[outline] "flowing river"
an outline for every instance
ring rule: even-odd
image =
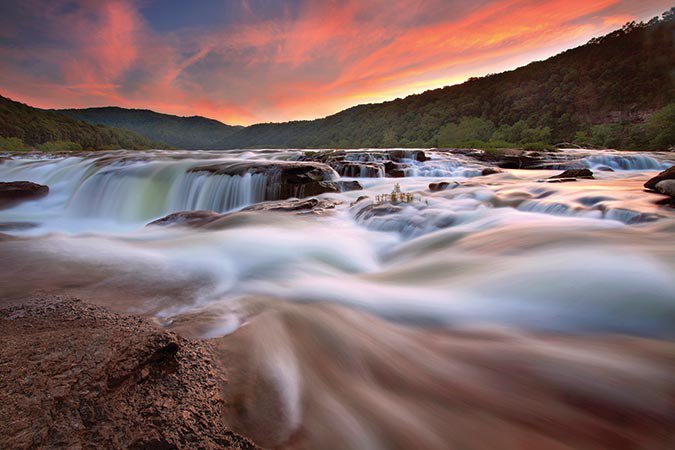
[[[321,163],[312,186],[358,182],[363,190],[334,189],[317,195],[331,206],[319,210],[265,211],[250,206],[309,193],[304,188],[280,189],[281,167],[297,167],[313,155],[296,149],[222,152],[124,151],[67,156],[15,155],[0,162],[0,181],[29,181],[50,186],[49,195],[0,211],[0,280],[6,303],[34,293],[53,292],[77,296],[118,311],[144,315],[187,336],[213,339],[229,371],[232,424],[263,447],[384,449],[397,448],[669,448],[675,421],[675,209],[655,204],[662,196],[644,191],[643,182],[675,163],[675,154],[566,150],[536,170],[509,169],[483,176],[482,170],[493,165],[467,154],[427,150],[423,162],[404,152],[397,177],[388,177],[376,151],[346,152],[341,163],[350,165],[343,173]],[[147,226],[170,213],[205,209],[222,214],[204,226]],[[545,182],[567,164],[592,169],[595,178],[559,183]],[[403,202],[381,201],[397,185],[412,197]],[[445,189],[429,190],[429,184],[446,182]]]

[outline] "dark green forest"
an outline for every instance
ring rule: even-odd
[[[465,83],[379,104],[360,105],[319,120],[249,126],[221,142],[222,148],[253,147],[347,148],[352,147],[482,147],[519,146],[541,147],[566,142],[603,147],[630,149],[666,148],[675,144],[674,78],[675,74],[675,8],[647,23],[629,23],[620,29],[544,61],[532,63],[516,70],[469,80]]]
[[[173,147],[184,149],[209,149],[218,148],[219,143],[243,127],[227,125],[215,120],[198,116],[190,117],[182,117],[158,113],[150,110],[132,109],[127,109],[115,107],[105,107],[101,108],[55,110],[76,120],[82,120],[90,123],[122,128],[136,132],[156,141],[164,142]]]
[[[161,143],[154,143],[147,138],[131,131],[86,123],[55,112],[41,110],[0,96],[0,150],[28,150],[34,148],[46,151],[59,151],[93,149],[97,150],[122,148],[129,149],[138,149],[159,148],[167,146]]]

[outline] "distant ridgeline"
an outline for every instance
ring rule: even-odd
[[[41,110],[0,96],[0,150],[28,150],[34,148],[46,151],[81,150],[86,149],[143,149],[167,147],[160,142],[153,142],[144,136],[127,130],[96,125],[73,119],[58,113]]]
[[[72,109],[57,110],[57,112],[64,114],[74,119],[82,120],[91,123],[127,129],[141,134],[153,140],[164,142],[173,147],[183,149],[217,149],[222,141],[244,127],[227,125],[215,120],[198,116],[190,117],[182,117],[154,112],[149,110],[133,109],[127,109],[115,107],[104,107],[102,108]]]
[[[134,149],[168,146],[187,149],[273,148],[446,147],[500,148],[505,147],[544,148],[561,143],[624,149],[666,149],[675,145],[675,12],[675,8],[646,23],[629,23],[619,30],[548,59],[512,71],[471,79],[462,84],[429,91],[388,102],[356,106],[323,119],[236,127],[201,117],[179,117],[146,110],[133,110],[114,107],[43,111],[0,97],[0,150],[12,146],[6,138],[22,139],[21,145],[42,146],[48,149],[67,147],[103,149],[120,147]]]
[[[660,18],[655,18],[647,23],[628,23],[621,29],[544,61],[533,63],[513,71],[472,79],[462,84],[434,90],[379,104],[360,105],[320,120],[252,125],[222,141],[222,147],[339,147],[498,147],[514,145],[536,147],[564,142],[618,148],[666,148],[675,144],[674,76],[675,72],[675,7]]]

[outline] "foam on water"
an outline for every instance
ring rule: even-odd
[[[42,200],[25,203],[2,212],[2,222],[36,222],[38,227],[14,233],[41,236],[32,241],[11,241],[5,245],[26,258],[26,265],[38,247],[46,269],[58,267],[64,255],[82,270],[105,267],[117,289],[143,285],[144,279],[176,281],[175,273],[182,273],[181,283],[199,287],[181,299],[163,297],[150,302],[146,309],[166,322],[195,311],[236,303],[250,295],[309,302],[324,301],[359,307],[396,320],[433,321],[446,325],[461,322],[492,322],[513,326],[562,330],[619,329],[626,332],[650,334],[675,329],[672,276],[673,249],[655,251],[652,239],[672,240],[672,232],[662,228],[650,236],[645,224],[673,222],[673,213],[657,208],[640,187],[644,176],[600,172],[597,180],[553,184],[537,182],[551,175],[549,171],[514,171],[483,178],[465,178],[467,171],[478,171],[481,166],[457,155],[434,153],[428,162],[406,161],[415,176],[398,179],[359,178],[365,190],[328,195],[343,202],[329,215],[315,217],[244,215],[244,219],[211,231],[180,229],[142,228],[150,220],[175,211],[206,209],[224,213],[265,199],[269,180],[264,174],[220,175],[189,170],[206,162],[233,164],[267,158],[295,158],[293,151],[232,153],[158,154],[154,159],[142,153],[47,159],[15,159],[0,165],[1,180],[27,180],[50,185],[50,194]],[[604,165],[624,165],[631,168],[663,165],[655,156],[639,155],[631,159],[611,155],[592,159]],[[412,203],[376,204],[374,196],[391,191],[395,183],[414,196]],[[579,286],[586,286],[584,309],[569,303],[569,296],[580,297]],[[444,191],[429,192],[429,181],[452,181]],[[494,248],[510,249],[494,255],[480,241],[488,235]],[[496,240],[492,233],[508,234],[513,243]],[[622,234],[630,224],[643,224],[628,234]],[[51,231],[67,232],[73,236],[43,234]],[[226,324],[240,323],[242,318],[228,318]],[[640,305],[633,300],[639,291],[643,294]],[[537,235],[537,249],[527,237]],[[608,308],[621,312],[619,316],[607,314]],[[370,197],[351,205],[357,196]]]

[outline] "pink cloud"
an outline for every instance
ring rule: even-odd
[[[27,0],[26,8],[36,11],[36,22],[46,24],[39,32],[47,37],[18,46],[0,46],[0,57],[6,62],[0,69],[0,88],[4,94],[41,107],[82,107],[114,104],[125,107],[145,107],[169,113],[185,115],[206,115],[232,124],[319,117],[358,103],[380,101],[519,65],[579,43],[617,27],[624,22],[670,7],[667,1],[655,0],[634,3],[627,0],[483,0],[470,3],[439,0],[422,1],[304,1],[295,9],[285,8],[265,19],[247,2],[242,2],[239,20],[222,25],[190,26],[158,31],[141,12],[139,3],[128,0],[109,2],[81,0],[78,8],[66,9],[62,0],[44,4],[39,0]],[[20,26],[7,26],[3,34],[16,37]]]

